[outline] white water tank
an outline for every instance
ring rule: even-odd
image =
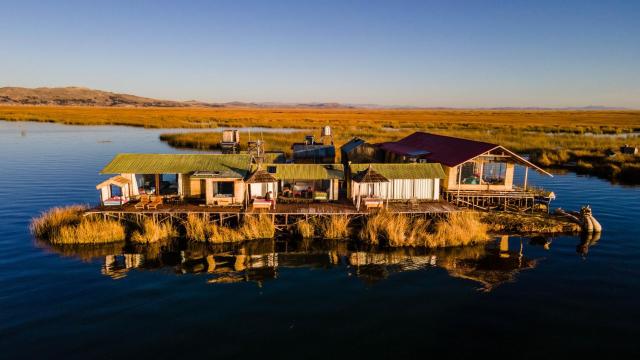
[[[327,136],[331,136],[331,127],[329,126],[324,126],[322,129],[321,135],[322,137]]]

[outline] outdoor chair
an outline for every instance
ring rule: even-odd
[[[162,197],[158,196],[152,196],[150,197],[150,201],[147,205],[147,209],[157,209],[159,205],[162,205],[163,201]]]
[[[149,195],[140,195],[140,199],[139,202],[134,205],[135,209],[144,209],[149,202]]]

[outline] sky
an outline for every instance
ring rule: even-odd
[[[295,102],[335,102],[355,104],[404,105],[435,107],[461,107],[534,106],[555,107],[595,105],[640,108],[640,1],[559,1],[453,1],[374,1],[241,1],[0,1],[0,86],[34,87],[79,86],[164,99],[212,101]]]

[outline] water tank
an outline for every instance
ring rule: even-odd
[[[331,127],[329,126],[324,126],[322,129],[321,135],[322,137],[327,136],[331,136]]]
[[[239,130],[223,130],[222,137],[222,142],[227,143],[239,143],[240,139],[239,138]]]

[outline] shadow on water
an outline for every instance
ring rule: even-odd
[[[192,274],[208,274],[207,284],[252,282],[261,287],[264,282],[277,280],[279,271],[288,268],[343,268],[346,274],[369,284],[374,284],[388,279],[396,273],[425,270],[436,268],[444,269],[451,277],[473,281],[478,285],[478,290],[488,292],[507,282],[515,282],[518,274],[522,271],[536,268],[543,258],[530,258],[524,254],[524,238],[511,238],[503,236],[486,245],[438,249],[365,247],[354,242],[321,239],[289,240],[266,240],[233,244],[213,245],[187,242],[181,239],[148,245],[136,245],[125,243],[118,243],[95,246],[60,246],[38,241],[39,246],[64,256],[78,258],[86,262],[101,261],[101,274],[116,280],[124,278],[131,271],[163,271],[177,275]],[[584,258],[588,253],[589,247],[595,245],[600,236],[592,235],[583,237],[575,249]],[[528,239],[528,244],[549,250],[553,239],[539,236]]]

